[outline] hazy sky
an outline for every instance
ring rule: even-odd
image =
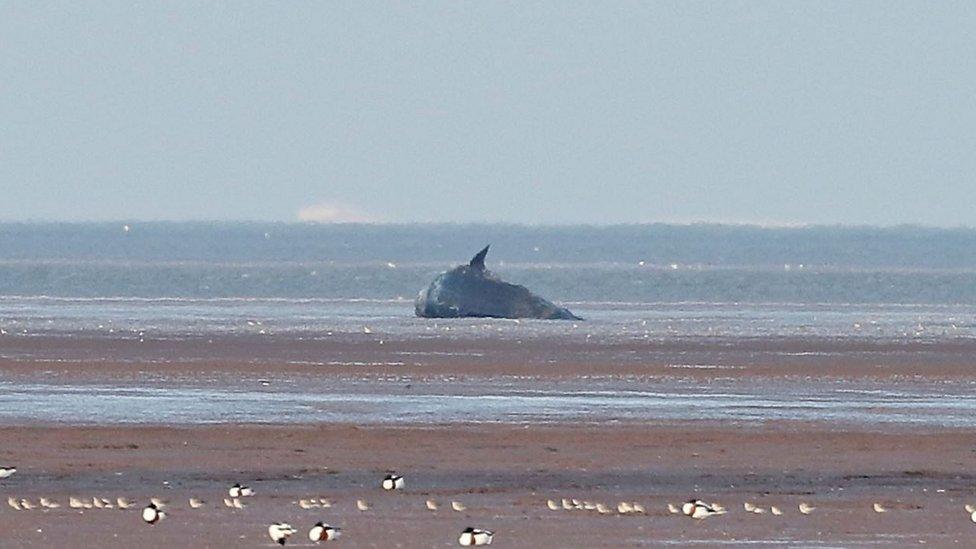
[[[926,224],[976,226],[976,5],[972,2],[492,2],[410,3],[318,2],[45,2],[0,0],[0,220],[235,219],[267,220],[490,221],[541,223],[689,222]]]

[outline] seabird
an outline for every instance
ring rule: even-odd
[[[976,523],[976,510],[974,510],[971,515],[970,517],[972,522]]]
[[[754,503],[748,502],[744,502],[743,505],[744,510],[748,512],[752,512],[754,511],[756,507]]]
[[[40,498],[40,503],[42,507],[52,509],[60,508],[62,506],[58,503],[53,501],[45,497]]]
[[[565,510],[571,510],[574,508],[572,504],[569,499],[563,498],[562,497],[561,504],[562,508]]]
[[[75,509],[79,509],[84,508],[83,502],[78,498],[73,496],[69,496],[69,502],[68,504],[70,508]]]
[[[976,512],[976,506],[969,504],[967,504],[964,506],[967,513],[972,513]]]
[[[315,524],[309,531],[308,536],[311,541],[317,542],[334,540],[340,536],[341,529],[331,526],[320,521]]]
[[[276,543],[283,546],[285,545],[287,539],[297,531],[289,524],[281,522],[273,523],[268,527],[268,536]]]
[[[634,502],[636,503],[632,503],[632,506],[633,512],[642,514],[646,514],[646,510],[644,506],[642,504],[638,503]]]
[[[699,500],[693,500],[685,503],[682,507],[682,512],[686,515],[698,520],[704,519],[714,515],[720,515],[726,512],[722,506],[715,504],[709,504]]]
[[[561,510],[561,506],[558,503],[551,499],[547,499],[547,506],[550,510],[555,511]]]
[[[671,503],[668,503],[667,506],[669,513],[673,514],[677,514],[681,513],[681,509],[680,509],[675,505]]]
[[[427,499],[425,503],[426,508],[431,511],[435,511],[438,510],[439,506],[437,502],[431,499]]]
[[[798,506],[799,513],[806,515],[810,513],[817,508],[805,502],[801,502]]]
[[[168,505],[168,501],[158,497],[150,497],[150,501],[156,508],[161,509]]]
[[[626,502],[619,502],[617,506],[617,510],[619,514],[628,514],[634,511],[633,507],[630,503]]]
[[[17,468],[13,466],[2,466],[0,469],[0,479],[5,479],[10,477],[17,472]]]
[[[232,507],[236,509],[244,509],[245,505],[240,498],[233,498],[231,502],[232,503]]]
[[[457,501],[452,501],[451,505],[453,510],[458,512],[462,512],[466,510],[466,506],[462,503]]]
[[[493,538],[493,532],[489,530],[479,529],[471,527],[467,527],[461,534],[458,539],[459,544],[463,546],[470,546],[491,545]]]
[[[597,503],[595,508],[598,513],[601,514],[610,514],[614,512],[604,504],[602,503]]]
[[[231,498],[236,498],[253,496],[254,492],[250,487],[244,486],[239,483],[236,483],[227,491]]]
[[[225,507],[232,508],[233,508],[233,503],[230,498],[223,498],[223,502],[225,506]]]
[[[319,498],[318,502],[321,507],[326,508],[330,508],[332,507],[332,503],[329,499],[325,498]]]
[[[404,486],[404,481],[403,477],[394,473],[389,473],[383,480],[381,485],[383,489],[389,491],[402,489]]]
[[[361,499],[357,499],[356,504],[358,510],[364,512],[369,510],[370,508],[367,502]]]
[[[776,506],[770,506],[770,511],[773,515],[778,516],[784,515],[781,509]]]
[[[202,507],[205,505],[205,501],[198,498],[194,498],[190,497],[188,502],[190,507],[193,509],[197,509]]]
[[[873,510],[877,513],[883,513],[887,512],[887,509],[879,503],[875,502],[872,506]]]
[[[37,508],[37,505],[36,505],[29,500],[27,499],[21,499],[20,504],[24,511],[25,510],[32,510]]]
[[[116,498],[117,507],[121,509],[127,509],[131,508],[134,504],[125,498],[121,497]]]
[[[154,524],[166,517],[164,512],[160,511],[158,507],[153,503],[151,503],[142,509],[142,519],[149,524]]]
[[[14,509],[19,511],[23,509],[22,508],[19,500],[13,497],[8,497],[7,501],[9,506]]]
[[[319,507],[318,503],[308,499],[300,499],[298,503],[299,507],[305,510],[307,510]]]

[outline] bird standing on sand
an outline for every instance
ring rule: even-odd
[[[155,524],[161,520],[166,516],[164,512],[160,511],[154,503],[151,503],[142,509],[142,519],[147,523],[152,525]]]
[[[326,541],[332,541],[339,537],[341,530],[337,528],[320,521],[315,524],[309,531],[308,536],[310,540],[315,542]]]
[[[561,510],[561,506],[555,501],[551,499],[547,499],[547,506],[550,510],[555,511]]]
[[[8,497],[7,501],[9,506],[14,509],[19,511],[23,509],[22,508],[18,499],[13,497]]]
[[[887,512],[887,510],[884,506],[879,503],[874,503],[872,506],[873,510],[877,513],[883,513]]]
[[[369,510],[370,508],[368,504],[365,500],[359,499],[357,499],[356,504],[358,510],[364,512]]]
[[[458,543],[462,546],[470,546],[491,545],[493,538],[493,531],[469,527],[468,526],[461,534],[458,539]]]
[[[236,498],[253,496],[254,492],[250,487],[244,486],[239,483],[236,483],[227,491],[231,498]]]
[[[453,510],[457,512],[462,512],[466,510],[466,506],[462,503],[458,501],[452,501],[451,505]]]
[[[276,543],[283,546],[285,545],[287,539],[292,535],[297,532],[290,524],[282,522],[276,522],[268,526],[268,536]]]
[[[681,509],[680,509],[675,505],[671,503],[667,503],[667,507],[670,514],[679,514],[681,513]]]
[[[439,506],[437,502],[436,501],[431,499],[427,499],[425,503],[426,508],[431,511],[435,511],[438,510]]]
[[[198,498],[194,498],[190,497],[188,502],[190,507],[193,509],[197,509],[202,507],[205,505],[205,501]]]
[[[2,466],[0,469],[0,479],[5,479],[10,477],[17,472],[17,468],[13,466]]]
[[[383,480],[381,485],[383,489],[389,491],[403,489],[405,482],[403,477],[394,473],[389,473]]]
[[[117,497],[116,499],[117,507],[120,509],[127,509],[131,508],[134,504],[125,498],[123,497]]]
[[[811,513],[817,508],[805,502],[801,502],[798,506],[799,513],[806,515]]]

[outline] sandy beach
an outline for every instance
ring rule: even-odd
[[[0,368],[5,383],[35,388],[34,401],[21,412],[3,406],[0,460],[19,466],[18,474],[0,483],[3,496],[33,500],[46,497],[62,503],[59,509],[18,511],[4,505],[0,518],[9,546],[110,545],[231,547],[271,544],[264,530],[269,522],[282,519],[304,529],[320,519],[344,527],[343,544],[359,547],[455,546],[457,534],[468,525],[493,529],[501,547],[568,547],[772,545],[807,547],[877,545],[953,546],[968,541],[974,526],[962,506],[976,503],[976,436],[970,428],[941,424],[939,408],[917,412],[909,422],[864,408],[854,415],[813,407],[812,421],[783,420],[775,404],[758,405],[753,415],[736,415],[737,401],[726,404],[718,397],[732,390],[782,403],[800,397],[819,403],[822,395],[865,384],[911,395],[907,405],[919,406],[914,390],[934,385],[943,393],[967,396],[973,345],[963,342],[936,345],[815,340],[614,343],[545,338],[517,342],[476,338],[414,340],[348,333],[320,339],[236,337],[152,340],[45,336],[5,338]],[[137,386],[165,387],[170,393],[183,389],[239,396],[242,415],[253,394],[280,401],[283,408],[321,394],[367,394],[367,400],[329,400],[317,406],[350,409],[361,422],[302,420],[302,406],[279,421],[173,419],[162,400],[119,402],[122,412],[110,423],[82,419],[95,400],[108,400]],[[461,392],[480,402],[479,393],[518,406],[536,394],[540,383],[567,401],[595,407],[581,417],[552,406],[513,417],[490,407],[452,415],[433,407],[429,415],[390,417],[378,412],[384,399],[450,399]],[[594,391],[651,391],[666,410],[669,390],[689,385],[722,389],[703,393],[703,408],[712,400],[727,408],[655,419],[614,401],[586,401]],[[152,528],[141,523],[136,510],[66,508],[68,496],[170,500],[169,518]],[[550,511],[545,502],[564,498],[604,504],[615,510],[619,501],[641,503],[647,514],[602,514],[587,510]],[[701,522],[669,513],[666,506],[693,498],[720,503],[730,512]],[[227,487],[240,480],[258,491],[240,511],[223,507]],[[406,475],[407,489],[394,494],[379,490],[379,480],[390,469]],[[56,391],[68,386],[103,391],[64,402]],[[330,499],[331,508],[302,510],[296,502],[309,497]],[[783,515],[746,513],[744,503],[782,509]],[[67,420],[45,407],[77,406]],[[204,509],[190,510],[188,497],[207,499]],[[817,507],[809,516],[797,512],[800,501]],[[370,511],[357,511],[356,499],[368,501]],[[428,498],[441,504],[436,512],[424,508]],[[452,500],[467,506],[463,513],[450,510]],[[795,383],[811,389],[796,397]],[[875,513],[873,503],[881,503],[889,512]]]

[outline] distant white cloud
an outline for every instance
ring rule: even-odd
[[[324,223],[367,223],[378,221],[374,217],[361,211],[354,207],[338,203],[320,203],[301,208],[298,212],[298,220],[303,222]]]

